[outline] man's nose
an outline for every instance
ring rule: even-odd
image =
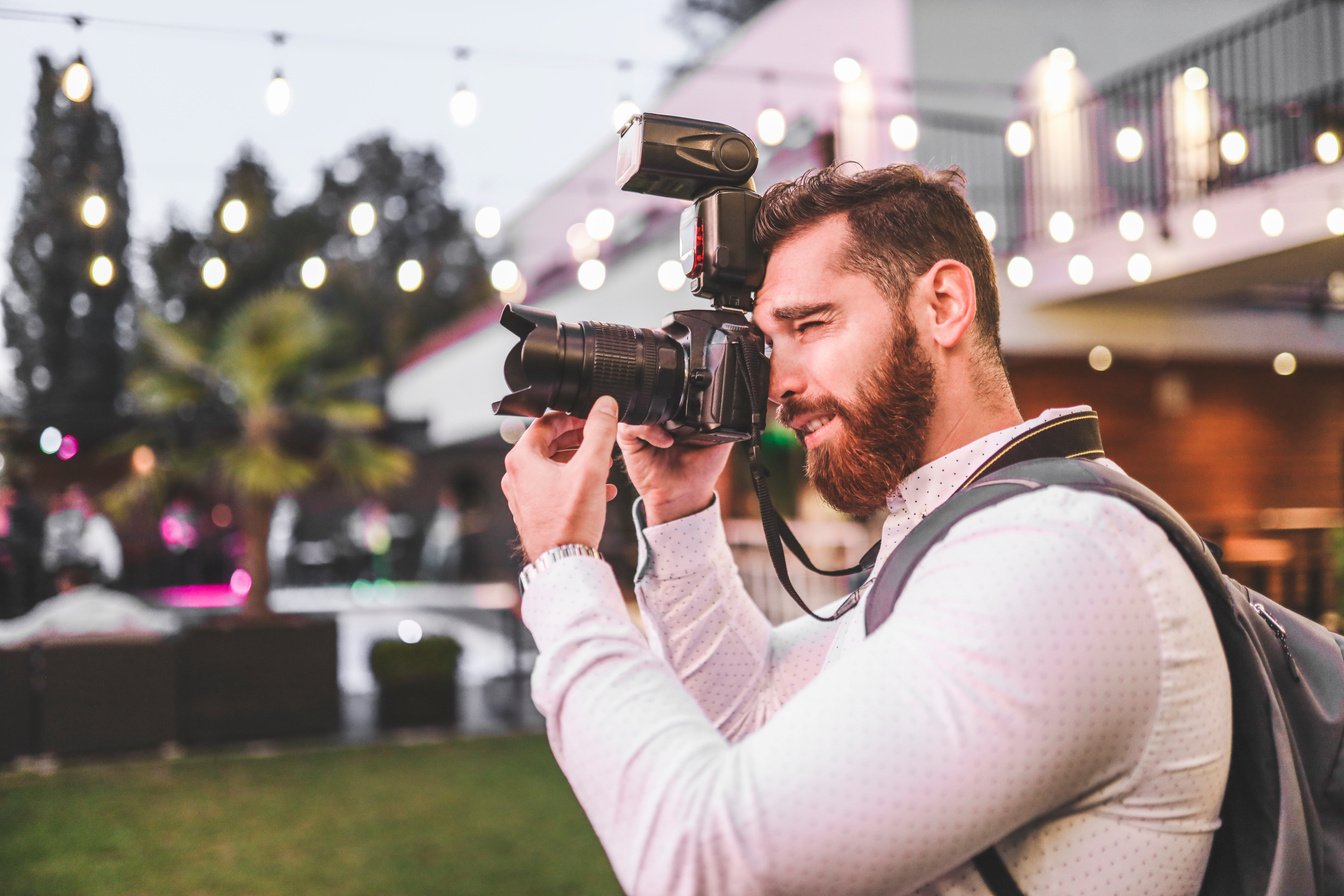
[[[777,349],[771,357],[769,389],[769,399],[777,404],[804,391],[805,386],[800,365],[793,363],[786,353],[782,355]]]

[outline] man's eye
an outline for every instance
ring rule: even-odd
[[[800,333],[806,332],[811,329],[817,328],[822,326],[824,322],[816,320],[803,322],[798,324],[796,329]]]

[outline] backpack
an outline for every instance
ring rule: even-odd
[[[1202,586],[1228,660],[1233,700],[1232,766],[1200,896],[1341,896],[1344,886],[1344,639],[1222,574],[1214,554],[1175,511],[1148,489],[1110,468],[1084,460],[1048,456],[1001,467],[973,481],[918,524],[896,548],[873,583],[865,610],[868,634],[885,621],[918,562],[961,518],[1037,487],[1059,486],[1111,495],[1127,501],[1164,530]],[[997,850],[990,846],[973,861],[995,896],[1023,896]]]

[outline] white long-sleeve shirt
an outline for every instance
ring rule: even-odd
[[[1050,487],[1016,497],[965,519],[920,563],[889,620],[865,639],[862,604],[832,625],[804,618],[773,629],[743,591],[715,509],[643,531],[649,555],[638,590],[650,640],[632,626],[610,567],[589,557],[563,560],[534,579],[523,602],[524,618],[541,648],[532,689],[557,757],[627,892],[657,894],[988,894],[969,859],[994,843],[1027,894],[1196,894],[1217,822],[1230,751],[1230,691],[1218,637],[1199,586],[1161,530],[1120,499]],[[947,499],[971,472],[1017,433],[1066,411],[1055,411],[962,448],[912,473],[891,497],[879,564],[926,513]]]

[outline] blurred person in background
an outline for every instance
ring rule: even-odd
[[[3,578],[3,589],[0,593],[0,618],[11,618],[27,613],[46,592],[40,555],[43,536],[44,519],[41,510],[30,494],[25,476],[11,473],[7,484],[0,488],[0,574]]]
[[[104,583],[114,582],[121,577],[123,560],[120,540],[110,520],[97,509],[81,484],[73,483],[53,499],[50,512],[45,522],[42,555],[44,568],[53,573],[65,567],[91,566]]]

